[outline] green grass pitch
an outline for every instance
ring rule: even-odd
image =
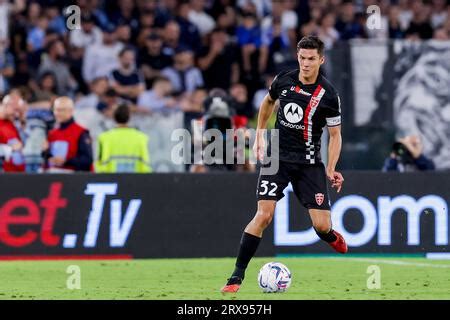
[[[361,258],[354,257],[344,258],[335,257],[323,258],[279,257],[281,258],[256,258],[251,261],[243,286],[237,294],[222,295],[219,291],[233,268],[235,258],[181,259],[161,259],[106,261],[0,261],[0,299],[163,299],[182,300],[187,299],[218,300],[243,299],[247,300],[284,299],[319,299],[323,300],[336,299],[450,299],[450,261],[437,261],[420,258],[389,258],[385,257]],[[265,294],[260,291],[256,279],[259,268],[268,261],[278,261],[286,264],[293,274],[292,284],[288,292],[276,294]],[[66,273],[69,265],[79,266],[81,273],[80,279],[81,289],[67,289],[67,281],[71,274]],[[366,282],[371,275],[367,272],[371,264],[380,267],[381,289],[369,289]]]

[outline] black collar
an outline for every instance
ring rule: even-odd
[[[65,129],[70,125],[73,123],[74,123],[74,119],[73,117],[67,121],[60,124],[59,127],[61,129]]]

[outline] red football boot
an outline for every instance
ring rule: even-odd
[[[334,230],[333,229],[333,233],[336,235],[337,239],[333,242],[332,242],[328,244],[336,251],[340,253],[345,254],[348,250],[347,244],[346,244],[345,240],[341,234]]]
[[[234,276],[230,278],[229,278],[226,285],[221,289],[221,292],[224,293],[236,293],[239,289],[242,283],[242,279],[240,277]]]

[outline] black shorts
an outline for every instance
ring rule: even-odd
[[[290,182],[292,185],[294,193],[304,207],[310,209],[315,209],[330,210],[330,204],[328,192],[327,179],[324,165],[322,162],[315,164],[299,164],[279,161],[279,169],[277,173],[273,175],[264,175],[265,168],[261,166],[257,189],[257,200],[273,200],[278,201],[284,197],[283,191]]]

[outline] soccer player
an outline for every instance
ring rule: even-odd
[[[265,144],[263,132],[278,100],[279,106],[275,128],[279,130],[279,171],[275,174],[266,174],[266,166],[261,167],[257,190],[257,212],[243,232],[234,271],[221,292],[237,292],[244,278],[247,266],[256,251],[265,229],[272,221],[277,201],[284,197],[283,191],[290,181],[295,195],[308,210],[317,235],[339,253],[347,253],[347,246],[343,237],[332,228],[329,198],[326,179],[330,180],[331,186],[340,192],[344,179],[341,173],[335,170],[341,150],[341,115],[339,95],[329,81],[319,73],[320,66],[324,63],[323,49],[325,44],[316,36],[308,36],[301,39],[297,46],[299,69],[282,72],[276,76],[261,104],[258,117],[257,134],[253,150],[259,160],[263,159]],[[329,134],[328,163],[326,169],[320,158],[320,145],[322,129],[327,124]]]

